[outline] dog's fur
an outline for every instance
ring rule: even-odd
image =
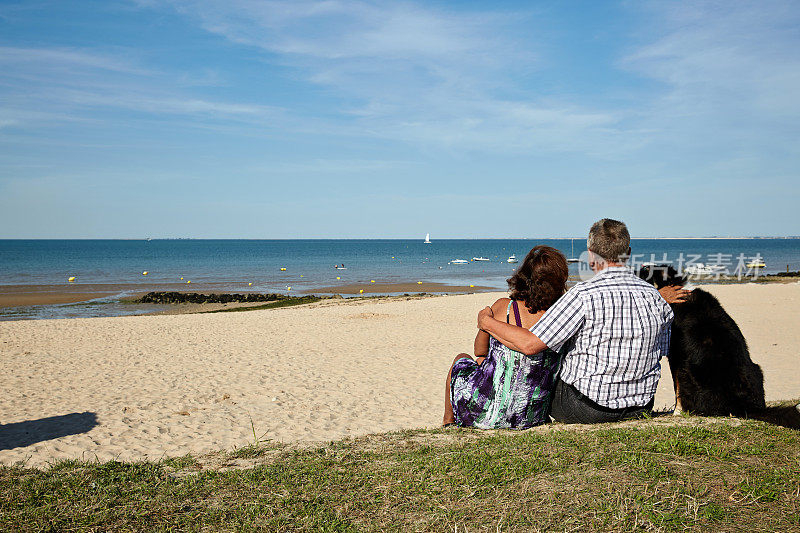
[[[671,305],[675,316],[672,326],[670,349],[668,357],[676,394],[676,404],[679,409],[696,414],[714,416],[736,415],[753,417],[766,409],[762,369],[751,360],[746,342],[738,326],[713,295],[701,289],[695,289],[689,293],[685,302]],[[639,272],[639,276],[659,288],[672,285],[683,286],[685,281],[672,266],[643,266]]]

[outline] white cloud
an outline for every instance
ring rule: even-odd
[[[261,50],[265,62],[288,67],[301,81],[323,89],[324,112],[314,107],[315,102],[292,108],[266,90],[246,102],[203,98],[186,87],[182,80],[200,79],[223,85],[218,71],[167,73],[143,67],[146,51],[0,47],[0,67],[6,80],[6,106],[78,117],[100,107],[134,110],[155,116],[177,115],[218,126],[229,120],[232,132],[239,123],[256,130],[388,139],[419,147],[533,154],[570,152],[611,159],[625,158],[645,146],[708,144],[745,143],[752,139],[770,139],[779,131],[793,132],[800,106],[795,96],[800,88],[800,60],[796,54],[798,11],[789,3],[657,3],[639,11],[640,44],[616,65],[660,84],[655,89],[637,90],[635,98],[618,94],[616,107],[598,103],[591,91],[572,97],[535,94],[524,79],[542,67],[536,30],[544,22],[533,12],[472,11],[407,2],[372,2],[353,0],[229,0],[138,1],[144,9],[163,10],[167,5],[227,41]],[[544,76],[559,76],[551,64]]]
[[[562,151],[589,151],[596,155],[625,153],[635,144],[620,138],[618,125],[623,116],[619,111],[588,109],[577,104],[530,93],[516,79],[520,72],[536,70],[538,63],[533,35],[538,22],[531,13],[490,11],[482,12],[437,8],[406,2],[321,1],[271,1],[239,0],[223,3],[201,0],[173,0],[170,5],[211,32],[236,43],[259,48],[267,54],[268,60],[293,68],[309,82],[328,88],[340,98],[333,123],[316,123],[316,131],[333,128],[343,134],[397,140],[414,145],[499,152]]]
[[[64,48],[29,48],[0,46],[0,66],[4,71],[6,76],[13,76],[18,73],[36,71],[46,74],[51,74],[57,71],[65,71],[78,68],[118,72],[141,75],[151,75],[152,71],[135,65],[129,59],[100,53],[96,51]]]
[[[800,24],[800,13],[795,2],[763,2],[651,3],[649,13],[653,35],[649,41],[621,61],[624,67],[663,84],[662,96],[651,101],[644,117],[657,128],[672,134],[678,131],[691,138],[708,142],[713,138],[746,144],[753,142],[783,143],[782,134],[794,131],[800,110],[800,102],[796,96],[800,91],[800,36],[796,29]]]
[[[209,100],[193,96],[182,88],[185,80],[194,78],[180,73],[169,74],[141,67],[125,56],[131,54],[121,49],[115,54],[84,49],[0,47],[0,69],[3,81],[2,91],[4,104],[0,109],[0,128],[12,126],[25,127],[57,122],[100,121],[91,111],[102,108],[117,110],[136,111],[160,118],[166,115],[177,115],[202,121],[211,118],[262,124],[265,120],[278,116],[282,110],[275,107],[257,104]]]

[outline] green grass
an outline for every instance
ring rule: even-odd
[[[645,531],[703,531],[707,530],[800,531],[800,432],[752,421],[679,419],[667,423],[658,419],[580,430],[559,426],[523,432],[484,432],[458,429],[409,431],[334,442],[310,448],[255,443],[234,451],[202,457],[185,456],[154,463],[99,463],[61,462],[44,471],[11,467],[0,467],[0,530],[173,530],[456,531]]]

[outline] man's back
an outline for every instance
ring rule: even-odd
[[[531,331],[551,349],[562,349],[565,353],[560,379],[599,405],[611,409],[619,409],[646,405],[654,396],[660,374],[659,358],[668,354],[670,325],[673,317],[672,310],[653,287],[636,276],[628,268],[615,266],[603,269],[591,280],[577,284],[549,309]]]

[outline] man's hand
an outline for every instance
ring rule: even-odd
[[[477,325],[478,329],[485,330],[485,324],[487,319],[494,319],[492,308],[487,306],[478,313]]]
[[[677,285],[661,287],[658,291],[662,297],[668,304],[683,303],[691,292]]]

